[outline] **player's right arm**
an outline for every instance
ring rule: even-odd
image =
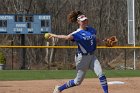
[[[73,38],[72,34],[66,35],[62,35],[50,34],[52,35],[48,38],[54,38],[52,37],[57,38],[67,40],[73,40]]]

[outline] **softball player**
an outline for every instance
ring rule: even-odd
[[[69,81],[63,85],[59,86],[55,86],[54,92],[52,93],[59,93],[66,89],[76,86],[80,85],[82,82],[88,69],[90,69],[96,73],[96,74],[99,78],[101,85],[103,89],[104,93],[108,93],[108,87],[106,78],[102,71],[102,70],[101,66],[98,60],[94,54],[94,53],[96,49],[96,30],[88,25],[88,18],[79,11],[72,11],[68,16],[68,20],[69,22],[73,22],[78,23],[79,27],[77,30],[68,35],[61,35],[51,34],[50,38],[52,37],[59,38],[67,40],[71,40],[76,42],[78,46],[78,48],[77,52],[75,56],[75,60],[76,64],[77,75],[75,79]]]

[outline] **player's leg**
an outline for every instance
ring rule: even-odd
[[[81,84],[85,76],[85,73],[87,72],[80,70],[79,70],[75,79],[73,80],[71,80],[66,83],[58,88],[60,92],[64,90],[72,87],[77,86]]]
[[[101,84],[104,91],[104,93],[108,93],[108,86],[106,76],[103,74],[101,66],[97,58],[96,57],[95,55],[92,62],[91,61],[90,69],[96,73],[96,74],[99,78]]]
[[[89,67],[89,65],[90,61],[86,60],[90,58],[88,56],[84,56],[80,54],[79,54],[75,56],[75,60],[76,64],[77,75],[75,79],[73,80],[71,80],[61,86],[57,87],[57,89],[55,90],[59,91],[59,92],[55,92],[53,93],[58,93],[62,91],[69,88],[80,85],[82,82],[85,76],[86,72]]]

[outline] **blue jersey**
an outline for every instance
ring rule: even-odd
[[[96,30],[93,28],[88,26],[86,29],[86,30],[77,29],[77,30],[72,33],[73,38],[76,43],[77,43],[78,47],[78,52],[83,53],[89,53],[95,51],[96,47]]]

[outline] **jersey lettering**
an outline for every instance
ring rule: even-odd
[[[79,29],[72,34],[74,38],[74,42],[75,40],[79,46],[80,45],[88,52],[86,53],[90,52],[93,52],[96,48],[96,30],[94,28],[88,27],[87,26],[87,30],[79,30]],[[78,51],[80,52],[84,52],[81,50],[84,50],[80,48],[82,47],[78,47]]]

